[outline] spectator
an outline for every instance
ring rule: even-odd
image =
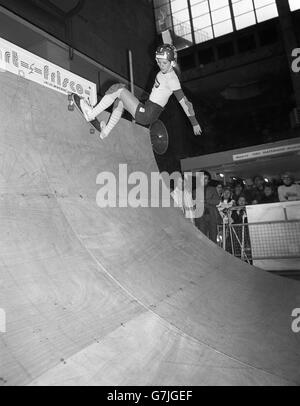
[[[264,188],[264,194],[261,200],[262,205],[263,204],[268,203],[274,203],[279,201],[277,194],[271,184],[266,184]]]
[[[251,251],[250,238],[249,231],[247,223],[247,215],[245,207],[247,203],[245,196],[241,195],[239,198],[237,203],[238,205],[236,209],[232,210],[231,216],[232,220],[231,232],[233,245],[232,250],[234,255],[241,258],[242,260],[246,260],[250,261],[251,255]]]
[[[237,202],[239,198],[243,193],[244,187],[243,183],[239,182],[235,184],[232,198],[234,198],[232,199],[236,201],[234,202]]]
[[[243,194],[245,197],[248,203],[249,203],[253,200],[252,198],[252,194],[254,186],[253,181],[251,178],[247,178],[245,181],[244,185],[244,189]]]
[[[223,185],[222,183],[218,183],[216,186],[216,189],[218,194],[220,198],[221,201],[223,190]]]
[[[261,175],[257,175],[253,177],[254,186],[251,192],[251,200],[252,204],[259,204],[261,201],[264,195],[264,189],[265,183],[264,179]],[[253,203],[255,201],[258,203]]]
[[[231,216],[233,224],[241,224],[245,222],[245,220],[244,222],[246,216],[245,207],[247,204],[247,202],[245,196],[241,195],[238,200],[237,202],[237,206],[238,206],[236,210],[232,210]]]
[[[281,178],[283,183],[283,185],[279,186],[278,189],[278,193],[279,201],[283,202],[284,201],[291,201],[300,200],[300,185],[294,183],[294,178],[290,172],[285,172],[282,176]]]
[[[218,212],[216,206],[219,203],[220,199],[215,186],[210,186],[209,183],[211,179],[211,175],[206,171],[204,171],[204,212],[201,218],[195,218],[195,224],[201,232],[202,232],[209,238],[213,241],[217,243],[217,224]]]
[[[194,208],[192,196],[192,192],[189,189],[187,184],[184,184],[183,179],[180,175],[177,180],[177,183],[175,188],[173,192],[171,192],[171,195],[175,202],[177,206],[181,208],[186,218],[190,220],[193,224],[194,222]]]
[[[225,223],[229,224],[231,220],[230,216],[230,212],[228,209],[235,205],[235,201],[232,198],[232,193],[230,188],[229,187],[225,187],[223,192],[223,196],[220,203],[217,206],[217,208],[221,217],[223,224]]]

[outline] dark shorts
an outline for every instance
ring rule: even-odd
[[[148,100],[144,103],[146,104],[141,103],[140,102],[138,106],[135,115],[135,119],[138,124],[145,125],[149,125],[157,121],[160,115],[163,110],[163,108],[157,104],[149,100]]]

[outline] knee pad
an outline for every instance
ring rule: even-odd
[[[108,91],[104,94],[109,95],[116,94],[116,95],[118,98],[122,90],[126,88],[126,85],[124,84],[118,83],[113,85],[107,90]]]

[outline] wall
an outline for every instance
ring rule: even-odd
[[[61,40],[67,42],[71,42],[72,46],[117,73],[127,78],[129,77],[127,50],[131,49],[133,53],[135,82],[138,86],[143,87],[147,86],[149,75],[154,66],[153,55],[156,44],[156,35],[152,3],[146,0],[90,0],[86,0],[82,9],[78,14],[72,18],[72,35],[70,36],[64,23],[55,12],[50,13],[43,9],[49,1],[42,2],[37,0],[8,0],[0,0],[0,5],[28,20],[35,25]],[[73,8],[77,1],[58,2],[54,0],[50,2],[65,12]]]

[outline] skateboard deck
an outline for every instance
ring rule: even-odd
[[[74,93],[72,93],[68,95],[69,104],[68,107],[69,112],[70,111],[74,111],[74,105],[80,113],[84,118],[85,119],[83,112],[81,108],[80,103],[81,98],[76,94]],[[89,122],[85,120],[90,126],[90,133],[93,134],[95,133],[95,130],[101,133],[102,128],[100,123],[96,117],[95,119]]]

